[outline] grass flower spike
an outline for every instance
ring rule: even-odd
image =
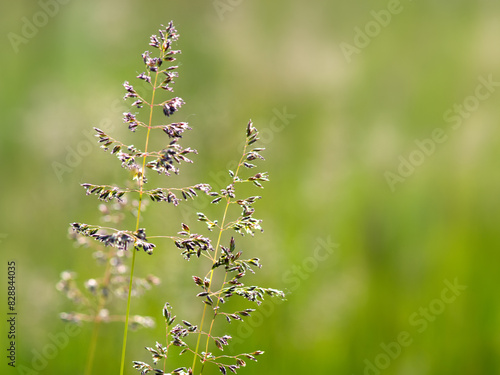
[[[93,247],[95,260],[104,267],[103,275],[86,280],[80,288],[75,272],[64,271],[57,286],[78,307],[74,312],[61,314],[62,318],[72,323],[92,322],[94,326],[85,374],[92,374],[100,322],[124,322],[122,349],[119,374],[123,375],[128,363],[142,374],[202,374],[208,366],[218,369],[222,374],[235,373],[264,352],[258,350],[232,355],[222,355],[223,350],[231,344],[231,334],[215,335],[214,327],[234,322],[239,323],[252,314],[257,306],[267,297],[285,298],[284,292],[276,289],[247,284],[245,276],[263,267],[258,257],[246,257],[232,234],[249,235],[262,231],[261,220],[254,217],[256,204],[262,199],[261,195],[241,196],[241,184],[252,184],[258,191],[269,178],[267,172],[252,172],[264,158],[261,154],[265,149],[255,145],[259,139],[258,131],[250,120],[245,129],[245,142],[236,171],[228,171],[227,187],[214,192],[209,184],[197,183],[184,187],[150,187],[147,178],[152,171],[166,177],[179,173],[183,163],[192,163],[191,157],[198,151],[181,145],[182,135],[191,128],[187,122],[180,121],[170,122],[185,103],[183,99],[172,95],[174,80],[178,78],[176,56],[181,52],[172,48],[179,36],[172,22],[151,37],[149,45],[155,52],[146,51],[141,55],[145,70],[135,77],[142,86],[138,90],[128,81],[124,82],[124,99],[130,102],[131,110],[123,114],[123,123],[139,138],[135,144],[144,145],[140,148],[123,142],[100,129],[95,128],[97,141],[101,148],[117,158],[121,167],[131,172],[131,179],[122,186],[97,183],[82,183],[86,194],[95,196],[100,202],[99,207],[104,225],[75,222],[70,225],[71,237],[80,245]],[[147,263],[160,252],[177,249],[185,260],[197,259],[206,269],[205,274],[192,276],[187,264],[179,265],[193,282],[191,290],[194,304],[199,303],[200,318],[196,323],[178,318],[173,314],[175,301],[163,301],[158,308],[165,325],[166,335],[145,348],[152,355],[151,364],[141,361],[129,361],[126,357],[127,339],[130,328],[154,326],[152,317],[130,316],[131,296],[139,296],[161,281],[155,276],[137,277],[134,273],[137,255],[143,252],[148,254],[140,260]],[[197,214],[196,221],[205,222],[207,233],[193,233],[189,223],[180,223],[178,233],[151,235],[141,223],[148,202],[178,205],[203,194],[220,209],[220,217],[216,218],[201,212]],[[110,294],[127,299],[126,311],[120,314],[111,312]],[[174,353],[185,357],[185,367],[170,368],[168,357]],[[229,299],[240,299],[250,306],[235,311],[225,307]],[[165,144],[160,150],[152,150],[152,138]],[[133,214],[134,227],[127,227],[124,218]],[[153,123],[157,111],[165,121],[160,124]]]

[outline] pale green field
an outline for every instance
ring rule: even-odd
[[[262,259],[263,267],[252,280],[256,283],[289,291],[288,302],[264,304],[257,318],[246,326],[230,325],[227,332],[235,337],[235,351],[266,350],[265,356],[238,372],[242,374],[342,374],[347,375],[500,374],[499,254],[500,120],[500,5],[492,1],[382,1],[366,2],[239,1],[149,2],[74,0],[45,10],[36,2],[4,3],[1,12],[0,99],[3,125],[0,140],[2,171],[0,237],[3,276],[9,259],[17,261],[17,371],[9,368],[3,355],[2,374],[83,374],[92,327],[84,326],[52,355],[36,359],[65,327],[57,315],[73,307],[55,288],[60,272],[71,268],[87,279],[102,273],[86,250],[75,249],[66,234],[70,221],[98,222],[97,199],[85,196],[81,182],[122,184],[128,177],[117,160],[90,144],[92,126],[107,127],[115,137],[140,144],[122,123],[123,83],[143,71],[141,53],[149,48],[149,35],[173,19],[180,33],[180,74],[174,92],[187,102],[175,119],[189,122],[193,129],[182,141],[199,151],[194,164],[184,167],[179,178],[153,179],[153,183],[179,185],[205,182],[221,188],[221,177],[229,164],[238,159],[246,122],[251,118],[261,131],[271,181],[261,193],[256,216],[263,219],[264,233],[240,241],[246,252]],[[154,273],[163,283],[132,303],[132,313],[159,317],[157,328],[129,333],[128,361],[151,359],[144,348],[165,337],[160,314],[165,300],[195,320],[202,312],[190,279],[198,270],[196,262],[185,263],[175,247],[164,243],[152,257],[138,253],[137,274]],[[180,221],[194,223],[196,210],[218,215],[220,207],[208,207],[204,201],[194,208],[178,209],[163,204],[148,205],[143,226],[156,233],[177,231]],[[94,374],[118,374],[123,326],[117,322],[101,327]],[[8,348],[6,324],[2,324],[1,348]],[[190,365],[190,360],[175,357],[171,366]],[[206,375],[219,373],[216,368],[207,368]],[[115,306],[124,312],[123,301]],[[138,373],[129,366],[126,374]]]

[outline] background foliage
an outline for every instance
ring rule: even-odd
[[[2,111],[0,154],[2,166],[0,240],[3,274],[8,258],[18,263],[18,364],[30,366],[32,360],[64,326],[56,316],[71,305],[54,289],[61,270],[74,269],[84,278],[101,273],[85,250],[75,249],[66,237],[70,221],[97,221],[96,199],[86,196],[79,184],[87,181],[119,183],[126,177],[114,158],[99,150],[95,143],[88,149],[92,126],[106,126],[126,141],[128,133],[116,101],[123,95],[122,81],[130,80],[142,70],[140,54],[159,25],[173,19],[181,35],[180,77],[174,90],[187,102],[179,116],[194,128],[184,142],[200,151],[193,165],[185,166],[175,184],[206,182],[218,186],[228,163],[238,159],[246,122],[251,117],[266,143],[266,165],[271,177],[258,208],[266,232],[247,243],[264,262],[258,282],[291,291],[287,304],[268,304],[264,319],[246,330],[243,350],[265,349],[258,365],[250,365],[240,373],[323,373],[360,374],[384,352],[383,345],[396,341],[401,332],[408,332],[412,340],[380,373],[389,374],[491,374],[500,372],[500,302],[497,291],[500,237],[498,233],[499,187],[498,161],[500,146],[498,87],[492,87],[491,95],[463,115],[456,130],[442,116],[474,94],[481,77],[500,81],[500,5],[492,1],[400,1],[401,11],[347,62],[340,43],[354,44],[357,26],[362,30],[375,18],[370,12],[389,8],[386,1],[339,2],[267,1],[84,1],[65,2],[16,54],[7,36],[10,31],[21,36],[23,24],[43,8],[35,1],[4,2],[1,6],[0,100]],[[160,323],[154,330],[140,330],[130,335],[129,352],[133,359],[148,359],[143,347],[164,336],[160,310],[166,300],[178,301],[176,307],[198,317],[200,304],[190,296],[184,299],[176,287],[192,288],[193,265],[184,262],[174,247],[166,244],[151,257],[139,253],[137,274],[151,272],[161,277],[162,284],[134,303],[132,313],[155,316]],[[38,373],[51,374],[83,367],[91,329],[83,329]],[[391,191],[385,172],[396,173],[402,159],[419,149],[415,141],[429,138],[436,128],[442,128],[448,137]],[[123,325],[111,324],[102,328],[98,356],[99,373],[116,373]],[[196,220],[192,211],[151,204],[145,214],[145,226],[157,232],[177,230],[180,220]],[[451,303],[442,302],[442,291],[455,280],[468,287]],[[330,256],[315,257],[316,248],[329,240],[337,246]],[[410,320],[414,313],[422,316],[422,307],[431,311],[424,329]],[[57,176],[53,163],[65,164],[71,170]]]

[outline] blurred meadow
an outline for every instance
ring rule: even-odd
[[[243,326],[227,325],[239,351],[263,350],[267,353],[238,372],[242,374],[342,374],[349,375],[500,374],[500,297],[495,291],[500,280],[499,188],[500,132],[500,3],[492,1],[405,0],[346,2],[200,0],[196,1],[23,1],[1,3],[0,96],[2,119],[0,154],[2,166],[0,236],[2,275],[6,275],[8,259],[17,263],[17,369],[10,368],[2,355],[1,374],[83,374],[92,328],[87,324],[36,369],[32,363],[66,326],[57,315],[74,307],[55,287],[61,272],[71,268],[83,279],[103,274],[87,250],[74,247],[68,236],[69,222],[99,223],[98,201],[79,186],[83,182],[121,184],[129,177],[114,157],[101,151],[93,139],[92,126],[107,128],[112,136],[142,147],[122,122],[124,81],[136,83],[135,76],[144,70],[140,54],[149,48],[149,36],[172,19],[181,36],[178,42],[180,73],[173,90],[187,102],[175,119],[188,122],[193,129],[182,142],[198,150],[192,165],[184,165],[179,176],[154,180],[159,184],[180,186],[202,182],[221,188],[229,165],[239,159],[246,124],[250,118],[261,132],[266,161],[262,166],[271,176],[256,207],[256,216],[263,219],[264,234],[238,239],[247,253],[262,259],[263,267],[253,278],[256,283],[289,291],[287,303],[265,302],[255,320]],[[197,273],[196,261],[185,262],[172,244],[160,242],[152,257],[138,252],[136,275],[157,274],[163,282],[132,303],[132,313],[157,317],[157,327],[129,332],[126,374],[135,374],[130,361],[151,359],[144,348],[165,337],[160,309],[170,300],[177,315],[200,317],[200,303],[194,299],[191,276]],[[151,203],[143,217],[149,233],[177,232],[181,220],[194,226],[198,209],[215,215],[220,211],[203,197],[184,208]],[[113,323],[101,326],[94,374],[118,374],[123,324]],[[3,321],[0,340],[4,354],[8,347],[6,277],[2,289]],[[207,368],[206,374],[218,374],[217,368]],[[125,302],[117,302],[117,310],[124,311]]]

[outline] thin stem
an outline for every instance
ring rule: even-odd
[[[94,326],[93,328],[91,342],[88,357],[87,363],[85,371],[85,375],[91,375],[94,360],[95,352],[97,341],[98,333],[100,325],[100,319],[95,318],[97,319],[94,321]]]
[[[97,343],[98,334],[100,326],[101,320],[99,316],[99,312],[101,311],[105,304],[105,298],[101,295],[99,299],[99,302],[96,310],[96,314],[94,318],[94,325],[92,333],[91,342],[89,347],[89,351],[87,363],[85,371],[85,375],[91,375],[95,354]],[[107,262],[102,285],[106,289],[109,284],[111,273],[111,267],[110,260],[112,256],[112,249],[108,253],[108,260]]]
[[[207,335],[207,339],[205,349],[205,353],[208,353],[209,340],[211,336],[212,329],[215,321],[215,314],[214,317],[211,322],[208,334]],[[203,371],[205,366],[205,362],[203,362],[202,365],[200,372],[201,375]],[[224,286],[226,282],[227,276],[227,272],[224,276],[224,280],[222,284]],[[219,298],[217,298],[216,308],[219,306]],[[220,292],[219,292],[217,297],[220,295]]]
[[[131,266],[130,279],[128,295],[127,302],[126,314],[125,323],[124,333],[122,347],[122,353],[120,369],[120,375],[123,375],[124,371],[125,358],[127,339],[130,310],[131,293],[133,277],[135,263],[136,251],[133,251],[132,263]]]
[[[128,292],[126,314],[121,358],[120,375],[124,374],[125,359],[126,353],[127,339],[130,311],[132,289],[136,255],[136,251],[133,251],[133,254],[131,266],[129,286]],[[144,188],[143,190],[146,160],[146,155],[143,158],[142,168],[139,172],[139,194],[136,226],[135,230],[136,232],[139,228],[141,212]],[[158,72],[156,72],[155,78],[155,82],[153,86],[152,97],[150,107],[150,111],[148,127],[144,152],[144,154],[147,154],[150,136],[154,103],[154,100],[157,86]]]
[[[198,351],[201,338],[201,331],[202,331],[206,313],[207,307],[206,303],[203,310],[202,319],[200,325],[200,332],[199,332],[196,346],[195,351],[195,357],[194,355],[192,370],[194,375],[194,372],[197,356]],[[230,198],[228,197],[222,221],[221,227],[218,238],[216,248],[215,246],[214,260],[216,259],[219,246],[222,235],[223,230],[222,230],[228,209],[229,205]],[[213,268],[210,272],[210,284],[211,284],[213,276],[214,271]],[[204,355],[203,360],[206,359]],[[210,338],[207,338],[207,342],[208,340]],[[203,366],[202,368],[201,372],[202,370],[203,372]]]
[[[165,372],[166,366],[166,361],[168,356],[169,342],[168,338],[169,332],[169,326],[167,322],[166,327],[166,355],[163,362],[163,372]]]
[[[217,257],[217,253],[220,243],[223,231],[227,230],[224,227],[224,226],[229,206],[232,202],[230,197],[227,196],[225,209],[221,223],[219,229],[219,233],[217,243],[215,249],[213,261],[215,264]],[[200,325],[200,332],[198,336],[193,362],[192,371],[194,375],[195,366],[201,338],[201,332],[203,328],[207,307],[206,303],[203,310],[202,319]],[[211,336],[211,333],[215,319],[215,314],[212,319],[207,337],[206,347],[205,354],[202,360],[202,367],[200,371],[200,375],[201,375],[203,371],[206,358],[206,354],[208,350],[209,341]],[[245,143],[244,149],[233,178],[233,184],[238,177],[238,173],[241,166],[246,153],[247,145],[249,144]],[[214,270],[215,269],[211,269],[209,279],[211,284],[213,278]],[[224,280],[224,284],[226,280],[226,274]]]

